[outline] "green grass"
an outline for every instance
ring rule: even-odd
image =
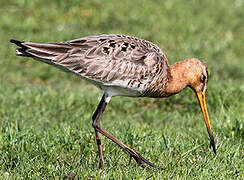
[[[244,0],[207,0],[203,1],[197,0],[134,1],[128,0],[120,1],[102,0],[77,1],[21,0],[9,0],[1,2],[0,11],[0,160],[0,179],[62,179],[65,175],[72,173],[76,174],[76,179],[225,179],[244,179],[244,126],[244,45]],[[160,99],[115,97],[108,106],[101,121],[103,127],[125,143],[132,147],[152,162],[165,170],[150,169],[138,167],[134,161],[129,165],[129,156],[109,140],[102,137],[104,155],[107,166],[105,170],[98,170],[98,158],[94,132],[91,123],[91,117],[102,95],[100,91],[83,80],[71,74],[64,73],[53,67],[25,58],[15,57],[15,47],[8,42],[10,38],[28,41],[63,41],[75,38],[102,33],[119,33],[137,36],[154,42],[160,46],[166,54],[171,64],[181,59],[192,57],[198,57],[206,63],[210,72],[210,77],[207,95],[207,101],[213,129],[217,145],[217,156],[213,153],[209,146],[209,140],[201,112],[194,93],[188,88],[179,94],[166,99]]]

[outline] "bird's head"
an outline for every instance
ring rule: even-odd
[[[189,71],[187,71],[185,76],[187,76],[188,82],[189,83],[188,86],[189,86],[196,92],[206,92],[207,88],[208,78],[208,71],[206,66],[203,62],[198,59],[194,59],[196,58],[187,60],[188,62],[186,63],[188,67]]]
[[[208,79],[208,71],[206,65],[198,59],[190,59],[189,62],[191,69],[188,74],[189,85],[193,90],[195,92],[202,111],[210,139],[210,140],[214,153],[216,153],[216,151],[214,139],[210,122],[210,120],[206,103],[206,94]]]

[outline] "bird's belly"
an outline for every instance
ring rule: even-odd
[[[124,96],[133,97],[137,97],[142,95],[142,92],[140,90],[131,88],[118,86],[114,85],[103,85],[99,86],[101,89],[111,97],[116,96]]]

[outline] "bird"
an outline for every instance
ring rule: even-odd
[[[73,73],[93,84],[104,93],[97,107],[92,116],[92,125],[95,132],[97,147],[99,158],[99,167],[102,168],[106,166],[104,159],[100,135],[103,135],[115,143],[130,155],[130,159],[133,158],[139,166],[146,167],[158,167],[152,163],[137,152],[122,142],[100,126],[100,121],[101,117],[112,97],[119,96],[138,97],[161,98],[166,98],[177,93],[181,92],[184,88],[189,87],[194,91],[200,105],[204,120],[208,133],[213,152],[216,154],[216,147],[207,107],[206,102],[206,94],[208,79],[208,72],[206,64],[197,58],[188,58],[170,65],[166,56],[162,50],[155,44],[149,41],[139,38],[127,35],[117,34],[100,34],[76,39],[68,41],[58,42],[39,43],[33,42],[27,42],[11,39],[10,42],[18,46],[16,50],[16,55],[19,56],[29,57],[34,59],[54,66],[64,71]]]

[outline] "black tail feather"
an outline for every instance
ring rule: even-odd
[[[25,42],[21,41],[20,41],[12,39],[11,38],[10,42],[15,44],[21,48],[17,48],[16,50],[17,54],[15,55],[29,57],[33,57],[33,55],[29,54],[27,51],[28,48],[23,44]]]
[[[24,42],[16,40],[12,39],[11,38],[10,42],[15,44],[20,47],[25,47],[21,44]]]

